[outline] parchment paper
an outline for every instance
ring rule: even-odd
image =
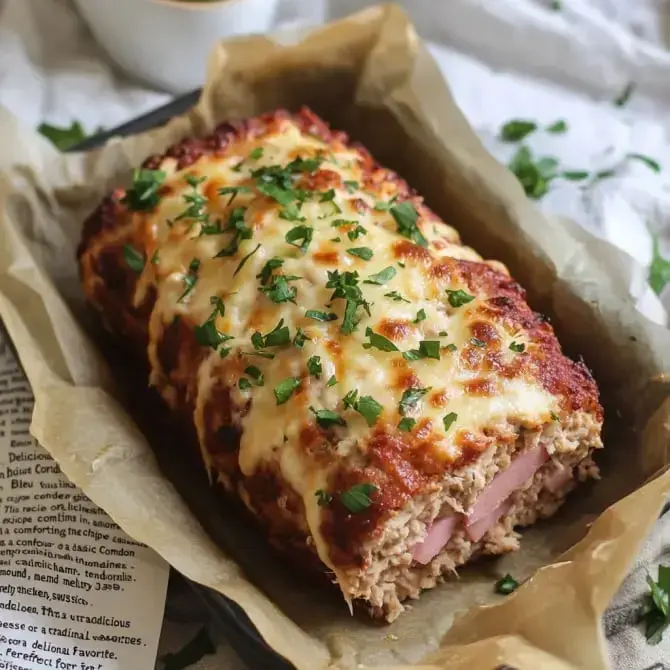
[[[607,668],[598,619],[619,584],[670,489],[670,473],[657,474],[670,460],[670,332],[647,321],[636,311],[618,274],[619,252],[569,223],[540,215],[527,200],[513,176],[489,157],[454,104],[436,67],[400,9],[383,5],[305,36],[253,37],[222,44],[212,56],[207,87],[198,106],[185,116],[142,136],[116,141],[87,155],[62,157],[7,115],[0,116],[0,167],[24,162],[0,175],[0,311],[36,394],[32,433],[56,457],[64,472],[133,537],[149,545],[183,574],[234,599],[242,606],[270,645],[299,668],[391,666],[421,662],[423,668],[494,668],[503,663],[521,669]],[[351,616],[338,594],[306,583],[265,548],[262,537],[207,487],[203,469],[189,460],[173,439],[148,442],[123,406],[130,400],[110,381],[123,376],[123,367],[114,358],[110,376],[88,335],[74,256],[82,221],[112,184],[127,183],[135,164],[188,134],[203,134],[225,119],[305,104],[364,143],[381,162],[397,170],[482,254],[502,260],[529,292],[531,306],[550,315],[567,352],[583,355],[599,381],[607,415],[601,482],[580,487],[556,517],[525,532],[521,551],[496,562],[481,562],[462,571],[459,579],[427,593],[392,626],[380,627]],[[506,599],[493,593],[493,582],[505,571],[524,579],[543,566],[524,586]]]

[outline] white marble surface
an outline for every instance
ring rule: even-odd
[[[670,7],[665,0],[562,0],[560,12],[550,10],[551,0],[403,0],[449,82],[456,99],[488,147],[506,162],[515,148],[496,139],[500,125],[511,118],[529,118],[544,124],[565,118],[570,130],[558,136],[539,132],[528,141],[536,154],[556,156],[567,169],[596,171],[616,166],[616,176],[583,190],[577,184],[557,180],[539,206],[572,217],[594,234],[603,236],[630,254],[629,262],[622,267],[639,308],[655,320],[666,321],[665,311],[645,281],[652,256],[652,233],[659,236],[663,250],[670,256],[670,165],[657,174],[638,161],[622,160],[630,152],[646,154],[664,165],[670,152]],[[100,126],[112,127],[169,100],[169,96],[123,76],[99,48],[67,0],[0,0],[0,102],[29,126],[45,121],[62,126],[78,119],[90,133]],[[623,643],[612,648],[619,668],[629,670],[650,666],[656,658],[670,658],[670,644],[648,649],[638,629],[630,628]],[[164,651],[180,646],[197,627],[167,623],[162,644]],[[216,656],[208,656],[196,666],[201,669],[242,667],[222,642]],[[326,14],[336,17],[372,3],[361,0],[313,0],[324,3]],[[628,105],[620,108],[611,103],[628,82],[636,83]],[[658,555],[670,542],[667,524],[650,541]],[[621,602],[634,598],[640,580],[633,577],[619,597]],[[670,308],[670,292],[661,296]]]

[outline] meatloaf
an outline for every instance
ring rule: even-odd
[[[403,604],[477,556],[515,551],[519,546],[517,528],[553,514],[576,483],[599,474],[591,456],[601,443],[602,411],[595,382],[585,366],[564,356],[548,321],[527,306],[524,292],[500,262],[482,260],[397,174],[377,164],[369,153],[306,109],[293,113],[282,110],[219,126],[210,137],[185,139],[135,171],[132,185],[112,192],[86,222],[78,254],[84,293],[105,324],[147,364],[148,380],[169,407],[193,424],[203,462],[214,481],[239,498],[262,524],[273,543],[330,576],[349,604],[362,603],[374,617],[391,621],[404,610]]]

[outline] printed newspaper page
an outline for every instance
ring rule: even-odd
[[[66,479],[48,453],[34,442],[29,433],[33,402],[31,391],[9,347],[0,338],[0,670],[43,670],[47,668],[66,670],[150,670],[154,667],[167,587],[168,567],[153,551],[127,537],[106,514],[92,503]]]

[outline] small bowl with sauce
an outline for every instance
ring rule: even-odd
[[[187,92],[201,86],[205,79],[207,58],[213,46],[218,40],[237,35],[266,32],[279,24],[304,22],[315,23],[323,19],[320,2],[312,0],[75,0],[75,4],[97,40],[122,70],[157,87],[176,94]]]

